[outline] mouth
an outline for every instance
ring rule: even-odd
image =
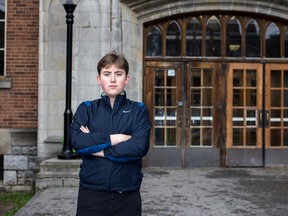
[[[111,85],[108,87],[112,88],[116,88],[118,86],[114,85]]]

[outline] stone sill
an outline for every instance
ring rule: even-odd
[[[48,136],[44,141],[45,144],[54,143],[58,143],[62,144],[62,136],[52,135],[50,136]]]
[[[0,89],[11,89],[12,83],[12,79],[1,77],[0,78]]]

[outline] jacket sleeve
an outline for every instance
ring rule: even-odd
[[[87,133],[83,133],[80,129],[81,126],[88,126],[89,120],[89,114],[91,107],[92,106],[90,101],[86,101],[86,102],[81,103],[77,109],[74,116],[73,117],[73,121],[70,126],[70,139],[72,148],[76,150],[79,154],[90,154],[101,151],[102,150],[111,146],[111,144],[110,135],[105,133],[99,133],[93,132]]]
[[[132,160],[140,159],[146,155],[149,149],[149,142],[151,125],[150,121],[149,114],[147,107],[142,103],[140,110],[135,120],[135,125],[130,139],[119,144],[111,147],[104,150],[104,156],[107,158],[112,158],[116,159],[118,158],[127,159],[127,161]]]

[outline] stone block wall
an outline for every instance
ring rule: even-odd
[[[17,130],[15,129],[10,131],[6,130],[6,136],[10,138],[11,143],[9,143],[11,147],[10,151],[4,153],[3,161],[3,181],[0,185],[0,191],[30,191],[34,189],[35,176],[34,171],[36,167],[37,161],[37,134],[36,130]]]

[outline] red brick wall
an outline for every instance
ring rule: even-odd
[[[39,0],[7,0],[7,18],[6,49],[6,77],[12,80],[10,89],[0,89],[0,128],[37,128],[38,89],[38,69],[39,19]]]

